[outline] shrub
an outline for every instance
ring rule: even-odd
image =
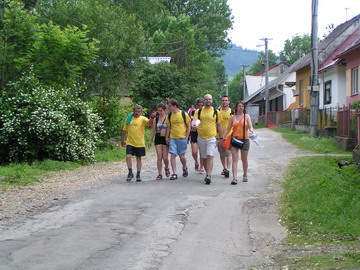
[[[9,85],[11,91],[3,92],[0,101],[0,163],[19,162],[49,159],[64,161],[73,161],[82,160],[88,162],[94,161],[94,152],[96,144],[99,140],[101,130],[102,122],[99,116],[93,112],[87,104],[77,97],[80,90],[67,88],[61,89],[56,89],[47,87],[41,84],[31,71],[29,75],[25,75],[18,81]]]

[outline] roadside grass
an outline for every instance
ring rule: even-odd
[[[288,229],[288,235],[284,242],[288,245],[307,250],[301,257],[289,257],[286,261],[278,262],[290,269],[347,269],[360,267],[360,252],[351,250],[359,250],[360,244],[360,173],[355,165],[339,167],[337,161],[342,160],[352,161],[352,157],[315,156],[311,157],[301,157],[294,160],[287,170],[284,179],[281,200],[282,205],[281,210],[282,222]],[[350,153],[337,148],[330,139],[312,137],[308,134],[283,128],[271,128],[275,131],[281,132],[284,139],[301,149],[323,154],[348,154]],[[323,250],[317,255],[319,249]]]
[[[315,137],[312,136],[308,133],[300,131],[294,131],[290,129],[286,128],[274,127],[270,129],[280,133],[281,133],[283,138],[300,149],[303,150],[308,150],[316,153],[323,154],[331,153],[334,154],[349,154],[350,152],[343,150],[335,145],[333,138]]]
[[[10,186],[25,186],[30,184],[34,182],[41,182],[41,176],[51,171],[68,170],[74,169],[84,165],[84,163],[78,162],[64,162],[49,160],[39,162],[35,162],[31,164],[26,163],[16,164],[12,164],[4,166],[0,166],[0,190],[6,190]]]
[[[64,170],[72,170],[82,166],[86,166],[90,163],[78,162],[66,162],[50,160],[44,161],[36,161],[31,164],[25,163],[5,165],[0,167],[0,190],[5,190],[11,186],[25,186],[33,184],[31,183],[41,182],[44,175],[49,172]],[[105,143],[100,148],[95,151],[95,156],[96,162],[120,162],[126,159],[126,150],[124,147],[120,147],[120,141],[117,139],[110,143]],[[149,138],[150,138],[151,130],[147,129],[145,133],[145,139],[146,145]],[[154,146],[150,149],[147,148],[147,153],[154,151]]]

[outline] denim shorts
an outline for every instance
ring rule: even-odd
[[[188,138],[178,139],[170,138],[169,149],[169,153],[177,156],[178,155],[183,155],[186,153],[187,145]]]

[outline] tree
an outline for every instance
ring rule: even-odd
[[[264,62],[265,64],[265,52],[260,52],[258,59],[250,68],[249,70],[249,74],[255,74],[265,69]],[[274,54],[272,50],[268,50],[268,53],[269,67],[276,64],[278,60],[278,58],[275,53]]]
[[[117,3],[109,0],[42,0],[38,8],[43,17],[44,21],[51,20],[62,26],[71,25],[78,27],[85,25],[89,28],[88,37],[99,41],[98,48],[98,57],[84,73],[84,79],[88,86],[90,91],[95,92],[103,96],[112,96],[116,93],[126,92],[131,86],[132,81],[136,76],[136,68],[141,56],[145,55],[144,34],[141,26],[136,19],[134,15],[130,14],[122,7],[121,3]]]
[[[181,105],[187,104],[187,100],[186,96],[188,92],[187,86],[180,71],[176,67],[176,65],[168,63],[160,63],[152,65],[153,64],[144,63],[145,67],[142,74],[139,77],[135,85],[131,95],[134,102],[146,105],[155,105],[169,98],[173,98],[177,99]]]
[[[298,59],[310,52],[311,48],[311,38],[309,35],[305,34],[301,36],[297,34],[297,35],[293,36],[291,40],[287,39],[284,44],[284,48],[280,53],[280,60],[286,62],[291,65],[292,64]]]
[[[189,17],[193,26],[196,31],[195,36],[196,42],[200,47],[210,51],[211,55],[219,56],[228,46],[227,34],[227,30],[231,28],[233,17],[230,9],[227,3],[227,0],[160,0],[172,16],[178,17],[184,15]]]
[[[4,15],[2,27],[0,47],[1,58],[0,71],[0,90],[4,90],[9,82],[18,80],[21,76],[31,68],[34,74],[46,84],[51,85],[69,86],[74,84],[82,73],[96,58],[96,54],[95,41],[86,37],[87,32],[76,27],[68,27],[62,28],[50,22],[39,24],[39,16],[35,13],[30,13],[23,8],[23,4],[19,2],[10,1],[4,10]]]

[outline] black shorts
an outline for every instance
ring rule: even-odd
[[[197,143],[197,139],[198,135],[197,131],[190,131],[190,136],[189,134],[190,139],[190,143]]]
[[[157,145],[167,145],[166,141],[166,137],[165,136],[161,136],[157,134],[155,136],[154,144]]]
[[[138,157],[145,156],[146,152],[145,151],[145,147],[136,147],[129,145],[127,145],[126,148],[126,154],[129,155],[136,156]]]

